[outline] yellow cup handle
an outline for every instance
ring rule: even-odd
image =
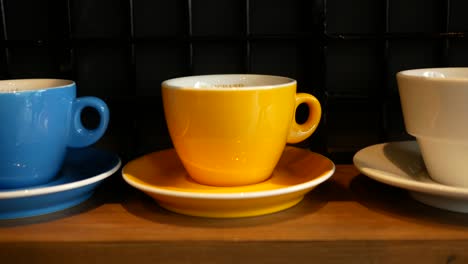
[[[319,101],[313,96],[309,94],[305,93],[297,93],[295,99],[296,99],[295,110],[296,111],[298,106],[303,103],[307,105],[309,109],[309,114],[308,118],[304,124],[298,124],[295,119],[295,115],[294,115],[289,135],[287,139],[287,143],[297,143],[302,141],[308,138],[316,129],[319,123],[321,116],[321,106]]]

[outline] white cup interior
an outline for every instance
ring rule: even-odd
[[[266,75],[244,74],[228,74],[226,75],[204,75],[185,77],[171,79],[163,82],[163,87],[186,89],[215,90],[227,90],[250,89],[273,88],[292,84],[296,82],[295,80],[285,77]]]
[[[397,73],[402,76],[421,78],[429,79],[446,80],[453,80],[468,81],[468,68],[464,68],[460,67],[461,68],[434,68],[420,69],[408,70]]]
[[[68,80],[56,79],[18,79],[14,80],[0,80],[0,93],[11,93],[29,91],[33,91],[46,89],[53,88],[58,88],[67,86],[73,84],[73,81]]]

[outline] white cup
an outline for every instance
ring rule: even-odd
[[[461,187],[468,187],[468,68],[430,68],[404,71],[397,73],[397,79],[406,131],[415,137],[420,147],[422,156],[429,174],[433,180],[443,184]]]

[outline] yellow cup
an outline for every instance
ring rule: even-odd
[[[171,138],[176,151],[188,173],[194,180],[202,184],[218,186],[236,186],[254,184],[268,179],[275,167],[287,143],[297,143],[309,137],[317,128],[321,115],[321,107],[319,102],[313,95],[302,93],[296,94],[296,80],[277,76],[241,74],[230,74],[228,75],[210,75],[185,77],[168,80],[162,83],[162,92],[165,115]],[[309,115],[306,123],[298,124],[295,120],[295,112],[298,106],[303,103],[309,107]]]

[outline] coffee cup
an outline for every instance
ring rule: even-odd
[[[225,75],[211,75],[184,77],[169,80],[162,82],[162,93],[165,116],[172,142],[178,155],[191,178],[202,184],[216,186],[239,186],[259,183],[269,178],[281,156],[286,143],[297,143],[309,137],[315,130],[319,123],[321,115],[321,107],[319,102],[312,94],[296,93],[296,81],[287,77],[247,74],[227,74]],[[299,124],[295,121],[296,107],[304,103],[309,107],[309,114],[305,123]]]
[[[397,73],[397,80],[405,126],[408,133],[415,137],[421,150],[421,154],[430,177],[437,182],[448,185],[468,188],[468,68],[429,68],[427,69],[417,69],[404,71]]]
[[[18,80],[0,80],[0,189],[18,188],[43,184],[49,181],[59,172],[66,153],[67,147],[79,148],[93,144],[103,135],[107,127],[109,119],[109,112],[105,102],[95,97],[84,97],[76,98],[76,85],[73,81],[57,79],[16,79]],[[91,130],[84,127],[81,121],[81,111],[87,107],[96,109],[100,116],[100,121],[98,127]]]

